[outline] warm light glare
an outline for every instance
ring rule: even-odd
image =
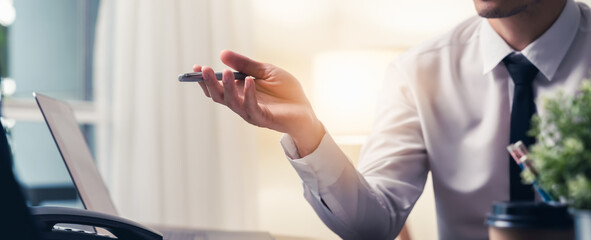
[[[471,1],[455,0],[439,1],[441,0],[407,1],[379,0],[373,0],[370,4],[366,4],[361,8],[356,4],[349,4],[347,7],[347,12],[356,13],[357,17],[364,20],[370,26],[381,25],[388,29],[392,29],[402,33],[413,34],[436,33],[448,31],[452,27],[467,17],[475,15],[475,10]]]
[[[314,59],[313,66],[314,71],[313,100],[318,117],[322,120],[328,130],[335,135],[367,135],[371,129],[377,96],[386,71],[387,66],[395,57],[397,51],[336,51],[318,54]]]
[[[344,0],[340,8],[341,19],[340,23],[341,27],[340,37],[351,44],[358,42],[368,42],[377,45],[389,45],[410,47],[448,31],[463,20],[476,15],[472,1],[456,0],[448,0],[444,1],[434,0],[411,1],[395,0],[377,0],[365,1],[361,6],[358,1]]]
[[[327,17],[329,12],[334,8],[332,0],[329,1],[325,0],[301,0],[297,1],[289,0],[253,0],[254,12],[257,16],[267,18],[269,24],[288,25],[286,26],[293,27],[299,25],[303,25],[314,24]]]
[[[357,49],[390,47],[403,48],[411,47],[448,31],[463,20],[476,15],[472,1],[456,0],[423,0],[419,1],[397,0],[370,0],[366,1],[342,0],[252,0],[253,13],[255,24],[262,27],[256,31],[255,42],[268,49],[299,54],[303,51],[315,51],[319,49]]]

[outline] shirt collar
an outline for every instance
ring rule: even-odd
[[[565,55],[576,34],[580,20],[580,12],[576,3],[572,0],[567,0],[564,8],[558,19],[554,23],[545,33],[533,42],[528,45],[521,53],[531,62],[536,66],[539,70],[548,80],[552,80],[558,67]],[[514,51],[494,30],[486,19],[483,19],[481,24],[480,33],[480,48],[483,58],[483,73],[485,74],[489,72],[499,64],[503,58]]]
[[[482,21],[480,29],[480,50],[482,54],[483,60],[483,74],[487,73],[497,66],[502,59],[514,50],[496,33],[492,27],[486,19],[487,18],[482,18]]]

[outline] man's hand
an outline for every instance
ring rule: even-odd
[[[288,134],[293,138],[301,157],[308,155],[316,149],[325,133],[323,126],[316,116],[297,79],[287,72],[270,64],[257,62],[239,54],[225,49],[220,55],[222,62],[227,66],[253,77],[248,77],[243,81],[234,79],[233,72],[227,69],[223,71],[223,78],[220,84],[216,78],[213,69],[209,67],[196,65],[192,68],[196,72],[202,72],[204,81],[199,83],[207,97],[212,98],[215,102],[225,105],[249,123],[260,127],[264,127]]]

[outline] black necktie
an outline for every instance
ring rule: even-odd
[[[535,142],[535,138],[528,136],[527,133],[530,128],[531,118],[536,111],[536,107],[534,102],[533,81],[538,73],[538,69],[521,54],[513,53],[502,59],[515,85],[513,99],[511,114],[510,133],[510,142],[514,143],[521,140],[525,146],[529,146]],[[509,157],[510,173],[510,201],[530,201],[534,200],[534,193],[531,185],[526,185],[522,184],[521,175],[520,177],[521,169],[514,160]]]

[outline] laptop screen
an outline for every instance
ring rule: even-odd
[[[83,203],[86,209],[113,215],[117,215],[117,212],[108,192],[107,188],[98,170],[71,108],[64,102],[34,92],[36,100],[57,145],[60,153]]]

